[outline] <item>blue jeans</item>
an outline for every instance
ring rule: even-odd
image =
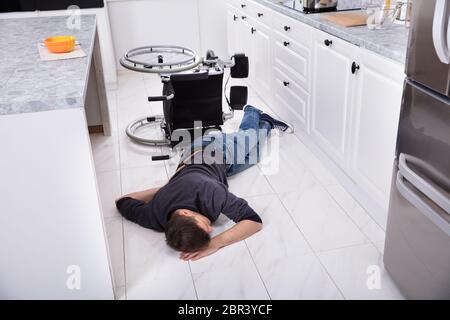
[[[227,134],[220,132],[216,132],[210,133],[201,138],[196,140],[192,145],[192,150],[200,146],[212,148],[223,152],[226,174],[229,177],[241,172],[251,167],[259,162],[260,158],[260,150],[267,138],[271,130],[271,126],[269,122],[260,120],[260,116],[262,111],[252,106],[246,106],[244,116],[237,132]]]

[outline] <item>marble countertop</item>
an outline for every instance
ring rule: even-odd
[[[401,63],[405,64],[406,58],[409,29],[402,25],[394,24],[389,29],[379,30],[370,30],[365,26],[345,28],[322,19],[321,16],[324,14],[306,14],[292,10],[279,4],[269,0],[254,0],[257,2],[273,9],[276,11],[337,37],[356,45]]]
[[[1,41],[0,52],[0,116],[5,115],[84,107],[90,65],[96,27],[96,15],[81,15],[81,28],[77,30],[68,30],[67,25],[67,17],[50,17],[7,19],[0,19],[0,37]],[[72,35],[76,37],[87,56],[83,58],[54,61],[41,61],[38,50],[37,45],[47,37],[67,34]]]

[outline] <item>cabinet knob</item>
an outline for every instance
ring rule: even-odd
[[[251,33],[254,34],[256,31],[256,29],[252,27],[251,29]]]
[[[352,73],[352,74],[356,74],[357,70],[360,70],[360,65],[359,65],[355,62],[353,62],[352,65],[351,69]]]
[[[290,42],[284,41],[283,44],[286,48],[287,47],[290,45]]]
[[[283,85],[286,87],[289,87],[290,83],[291,82],[285,81],[283,81]]]
[[[246,8],[248,6],[245,4],[241,4],[241,8]]]
[[[265,14],[261,13],[258,13],[257,16],[259,17],[261,17]]]
[[[235,22],[238,18],[238,16],[234,15],[233,18]]]
[[[240,17],[243,19],[241,20],[246,20],[248,18],[245,16]]]
[[[286,32],[290,30],[292,28],[289,26],[284,26],[284,29]]]
[[[326,46],[330,46],[334,43],[332,42],[334,41],[326,39],[324,42],[324,43]]]

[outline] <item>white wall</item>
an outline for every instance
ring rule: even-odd
[[[226,57],[226,17],[224,0],[107,0],[113,43],[114,41],[116,63],[118,64],[120,57],[128,50],[139,46],[165,44],[185,46],[194,50],[203,57],[208,49],[212,49],[222,57]]]
[[[200,31],[202,50],[202,55],[204,55],[208,49],[213,49],[217,55],[223,59],[229,59],[227,49],[227,34],[226,21],[227,17],[226,12],[226,0],[198,0],[200,23]]]

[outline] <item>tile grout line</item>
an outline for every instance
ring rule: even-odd
[[[191,278],[194,289],[196,296],[197,300],[199,300],[198,292],[196,286],[195,282],[194,277],[191,266],[191,262],[189,261],[188,260],[188,264]]]
[[[262,283],[264,287],[269,298],[269,300],[273,300],[270,294],[266,284],[261,274],[257,264],[254,259],[250,249],[245,239],[244,241],[245,245],[252,261],[255,268]]]
[[[125,290],[125,299],[128,300],[128,285],[127,276],[126,259],[125,240],[126,242],[125,235],[125,228],[123,216],[121,215],[122,238],[123,270],[124,274]],[[120,194],[121,197],[123,194],[123,189],[122,182],[123,182],[121,162],[121,151],[120,142],[118,139],[118,149],[119,171]],[[118,99],[117,90],[115,95],[116,103],[116,130],[117,138],[119,138],[119,124]]]
[[[119,121],[119,114],[118,110],[119,108],[118,97],[116,93],[116,106],[117,110],[116,115],[116,122],[117,126],[116,128],[118,137],[118,146],[119,168],[120,176],[119,174],[120,187],[121,195],[123,195],[123,170],[137,168],[143,168],[149,165],[139,166],[128,166],[122,167],[122,155],[123,149],[121,141],[119,137],[120,131],[119,133],[120,128]],[[127,276],[126,259],[125,240],[126,242],[125,231],[125,226],[123,217],[121,217],[122,221],[122,247],[123,253],[124,269],[125,291],[125,297],[128,301],[128,285]],[[195,292],[198,300],[198,295],[196,289],[194,281],[193,283]],[[145,87],[145,80],[142,74],[142,80]],[[167,170],[164,162],[164,169],[166,173],[167,178]],[[193,282],[193,277],[191,269],[190,270],[192,280]],[[151,109],[151,110],[153,114],[153,109]],[[148,92],[145,93],[148,95]]]
[[[369,242],[369,243],[373,245],[380,254],[383,255],[383,253],[379,250],[374,241],[371,239],[348,213],[345,209],[335,198],[329,191],[327,187],[323,185],[322,184],[323,190],[324,188],[326,192],[331,198],[352,222],[365,237]],[[381,228],[370,216],[365,210],[366,209],[362,208],[370,220],[376,224],[377,226]],[[359,206],[359,203],[349,194],[353,201],[354,200]],[[353,245],[344,247],[342,248],[352,247]],[[323,252],[332,251],[330,250],[325,250],[327,251],[323,251]],[[344,191],[348,193],[345,189],[341,186],[344,190]]]
[[[344,299],[346,299],[346,298],[341,289],[335,281],[335,280],[329,272],[328,270],[319,257],[317,253],[312,247],[310,243],[306,237],[305,237],[300,229],[300,228],[293,218],[291,214],[287,209],[284,204],[281,200],[280,195],[276,194],[277,197],[286,211],[296,227],[312,250],[312,252],[328,276],[335,286],[336,288]]]
[[[302,162],[305,167],[319,183],[320,187],[322,187],[325,191],[344,213],[353,223],[361,233],[368,241],[367,243],[347,246],[332,249],[323,251],[317,251],[320,252],[327,252],[335,250],[369,244],[373,245],[378,252],[383,256],[383,254],[378,248],[374,241],[371,240],[367,235],[359,226],[354,220],[329,191],[327,187],[337,186],[341,186],[347,194],[349,192],[340,184],[337,179],[337,184],[325,184],[322,180],[318,178],[314,171],[303,161]],[[317,158],[307,146],[303,143],[299,137],[295,136],[296,139],[305,146],[306,149],[316,158]],[[370,215],[368,215],[364,208],[363,209],[370,219],[379,227],[384,231],[372,218]],[[353,201],[360,205],[353,197],[350,193],[349,194]],[[284,202],[282,204],[288,212],[292,219],[293,219],[290,213],[284,205]],[[278,197],[281,202],[281,198],[279,198],[278,193],[275,191]],[[319,257],[316,255],[322,265],[323,265]],[[274,189],[270,183],[270,181],[268,181],[272,188]],[[314,249],[313,251],[315,254],[316,252]],[[325,166],[324,168],[329,171]],[[319,163],[321,161],[318,159]],[[295,221],[293,222],[297,225]],[[307,240],[305,236],[305,240]],[[332,174],[331,172],[328,173]]]
[[[109,171],[114,171],[118,170],[119,172],[120,196],[124,195],[123,194],[123,170],[128,169],[128,167],[122,167],[122,157],[123,147],[119,137],[120,133],[120,127],[119,122],[120,124],[119,100],[117,90],[114,95],[115,99],[116,109],[116,129],[115,133],[117,134],[117,142],[118,158],[119,162],[118,169]],[[126,245],[125,228],[124,219],[121,215],[122,241],[122,254],[124,278],[125,299],[128,300],[128,283],[127,278],[126,255],[126,251],[125,249]],[[145,86],[145,81],[142,75],[142,79]]]
[[[334,279],[329,272],[322,262],[308,240],[304,235],[300,228],[297,224],[293,218],[291,214],[282,201],[278,193],[272,185],[266,175],[262,174],[275,194],[278,199],[297,229],[312,251],[312,252],[328,276],[329,278],[333,283],[338,291],[344,299],[345,300],[347,299],[346,298],[341,289],[337,284]],[[307,170],[307,171],[311,173],[312,175],[319,183],[322,187],[322,182],[316,176],[309,166],[304,163],[304,161],[302,161],[302,163]],[[297,138],[299,142],[303,144],[299,138],[295,135],[296,140]],[[257,96],[264,102],[264,101],[258,94]],[[309,149],[307,150],[311,152]]]
[[[364,246],[373,245],[373,244],[369,242],[365,242],[367,243],[357,244],[348,245],[341,247],[335,248],[323,250],[315,251],[319,254],[326,253],[328,253],[344,249],[355,248],[355,247]]]
[[[127,287],[125,263],[124,234],[124,229],[123,218],[121,215],[118,217],[113,216],[111,217],[107,217],[103,216],[104,221],[111,221],[120,218],[122,236],[121,234],[122,242],[122,255],[123,267],[122,271],[124,276],[124,282],[123,286],[115,286],[114,291],[118,288],[123,287],[125,291],[124,294],[126,300],[127,298]],[[112,131],[111,139],[114,139],[114,134],[118,134],[118,123],[117,100],[117,94],[116,90],[111,90],[108,92],[114,92],[113,97],[114,95],[114,103],[116,106],[116,111],[114,112],[116,117],[115,121],[116,125]],[[122,187],[121,172],[120,165],[119,168],[110,170],[96,170],[97,174],[116,172],[120,173],[119,174],[119,182],[120,192],[122,192]],[[118,156],[119,158],[119,164],[120,162],[120,148],[118,148],[119,152]],[[110,266],[113,273],[114,278],[114,266]],[[115,142],[112,143],[115,144]],[[108,234],[105,235],[108,236]]]
[[[316,175],[313,170],[303,162],[302,162],[308,170],[318,182],[319,184],[326,192],[338,206],[342,209],[345,214],[354,224],[358,229],[375,247],[382,255],[384,254],[380,251],[376,245],[366,234],[359,226],[343,207],[335,198],[329,191],[328,187],[338,186],[342,187],[344,191],[350,195],[351,199],[357,203],[364,211],[373,222],[384,231],[385,231],[366,211],[356,199],[343,187],[341,183],[336,179],[337,183],[335,184],[326,184],[320,179]],[[305,144],[301,140],[299,137],[295,136],[296,139],[305,146],[305,147],[317,160],[323,164]],[[333,174],[330,171],[329,173],[335,178]],[[324,167],[328,172],[329,171],[324,165]]]
[[[303,233],[298,225],[293,218],[291,214],[284,204],[280,197],[281,196],[277,193],[272,185],[268,180],[266,176],[265,177],[269,184],[274,191],[277,198],[278,199],[297,229],[305,241],[312,251],[312,253],[318,261],[338,291],[344,299],[345,300],[347,299],[346,298],[341,289],[337,284],[334,279],[331,275],[328,270],[324,265],[314,249],[311,245],[310,243]]]

